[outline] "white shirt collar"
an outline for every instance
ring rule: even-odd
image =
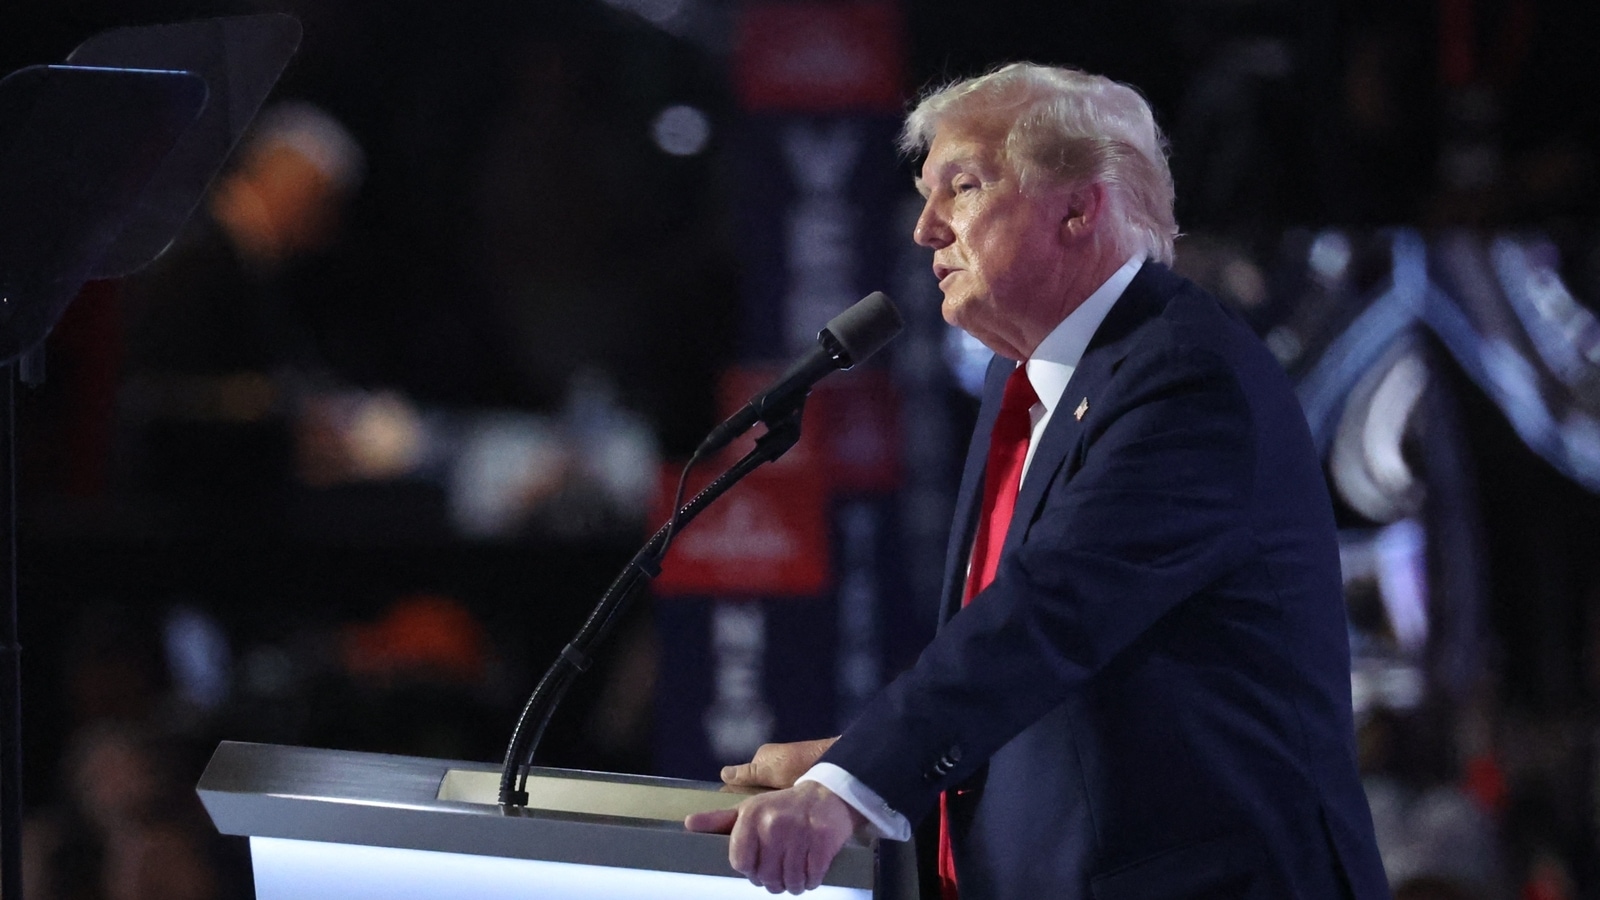
[[[1026,363],[1028,377],[1047,415],[1058,405],[1069,381],[1096,330],[1145,262],[1145,256],[1140,254],[1131,258],[1064,319],[1037,347]]]

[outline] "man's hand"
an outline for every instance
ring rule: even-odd
[[[761,745],[749,763],[724,767],[721,772],[722,780],[729,785],[745,787],[790,788],[800,776],[805,774],[838,738],[834,737],[809,741]]]
[[[796,894],[818,887],[836,855],[851,835],[866,824],[864,817],[830,790],[812,781],[790,788],[752,797],[733,809],[697,813],[686,817],[685,826],[690,831],[730,834],[729,858],[732,868],[772,893],[788,892]]]

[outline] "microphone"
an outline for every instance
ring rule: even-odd
[[[804,400],[815,383],[835,370],[848,370],[877,352],[901,331],[904,320],[885,293],[873,292],[829,321],[817,336],[819,346],[797,361],[770,387],[755,396],[738,412],[712,430],[695,452],[696,458],[719,451],[760,421],[768,423],[790,413]]]

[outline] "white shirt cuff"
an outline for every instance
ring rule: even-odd
[[[905,817],[891,808],[878,794],[839,766],[829,763],[818,763],[795,782],[815,782],[827,788],[860,813],[876,831],[878,837],[898,841],[907,841],[912,835],[911,825]]]

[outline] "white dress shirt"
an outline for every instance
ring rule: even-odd
[[[1044,338],[1026,362],[1027,376],[1039,399],[1029,411],[1032,424],[1029,447],[1021,475],[1025,479],[1036,449],[1052,416],[1061,403],[1066,387],[1093,335],[1144,263],[1145,257],[1141,254],[1130,259]],[[845,770],[830,763],[817,763],[796,782],[816,782],[829,789],[864,816],[881,838],[903,841],[911,838],[911,825],[905,817],[893,809],[876,793]]]

